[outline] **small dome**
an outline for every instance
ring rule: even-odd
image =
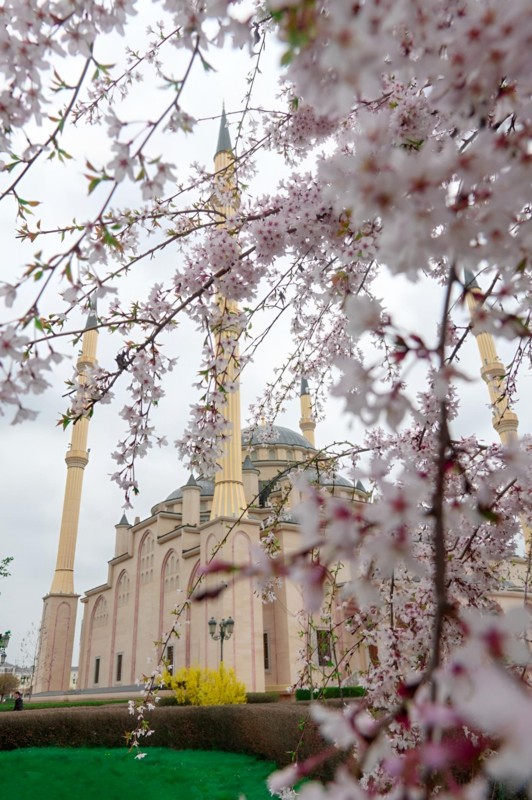
[[[242,446],[247,447],[252,445],[268,447],[270,445],[286,445],[294,447],[300,447],[305,449],[314,450],[309,441],[301,434],[285,427],[275,425],[271,427],[261,426],[247,428],[242,431]]]
[[[319,485],[329,487],[338,487],[354,489],[355,487],[349,480],[338,474],[331,473],[320,471],[319,475],[316,470],[311,468],[304,471],[304,475],[309,481],[318,483]]]
[[[203,477],[196,479],[195,484],[201,488],[200,496],[213,496],[214,492],[214,481]],[[169,502],[173,500],[177,500],[182,498],[184,487],[180,487],[172,492],[166,499],[164,502]]]

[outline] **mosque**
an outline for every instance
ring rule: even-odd
[[[273,516],[280,557],[294,552],[300,545],[299,527],[291,512],[300,499],[289,478],[295,469],[304,469],[328,492],[356,504],[371,501],[362,483],[353,484],[337,474],[316,469],[315,423],[307,380],[302,379],[300,432],[279,426],[242,430],[235,351],[227,369],[227,379],[236,382],[237,390],[227,395],[225,415],[231,426],[215,478],[190,476],[188,482],[154,505],[148,518],[130,524],[125,515],[116,526],[114,555],[108,563],[108,581],[85,592],[81,600],[83,611],[77,692],[120,691],[130,689],[142,675],[149,674],[162,656],[173,671],[183,666],[217,667],[222,656],[225,664],[233,668],[248,691],[283,690],[297,682],[302,647],[311,648],[317,675],[327,672],[331,659],[331,623],[322,627],[318,616],[310,634],[303,631],[301,613],[303,604],[300,587],[287,580],[275,588],[275,597],[264,603],[253,577],[238,578],[213,574],[202,577],[203,601],[192,601],[203,569],[212,558],[241,565],[253,560]],[[63,693],[69,689],[79,595],[74,591],[74,562],[84,470],[88,462],[87,442],[89,418],[80,418],[73,427],[71,446],[66,454],[67,474],[56,567],[50,591],[44,602],[34,694]],[[487,383],[494,412],[493,424],[504,443],[517,437],[517,416],[500,398],[504,371],[489,334],[481,334],[476,338],[482,361],[482,376]],[[214,162],[216,175],[232,181],[233,155],[224,112]],[[83,337],[78,373],[96,363],[97,331],[95,315],[90,314]],[[351,647],[351,636],[342,624],[341,610],[333,610],[334,646],[340,659]],[[346,675],[368,668],[368,654],[361,648],[346,661]],[[523,592],[511,581],[501,594],[503,604],[523,603]],[[481,300],[473,276],[466,276],[470,309]],[[174,609],[182,605],[184,610],[177,625],[178,636],[166,637],[176,621]],[[231,334],[230,324],[217,335],[220,348]],[[229,320],[236,306],[220,296]],[[227,217],[232,207],[223,207]]]
[[[152,516],[131,526],[124,517],[116,527],[115,557],[110,561],[108,583],[88,591],[83,598],[84,612],[80,662],[79,689],[132,684],[163,654],[172,668],[194,665],[217,668],[220,656],[220,643],[210,637],[209,620],[233,620],[232,636],[223,643],[223,662],[234,668],[248,690],[285,689],[296,682],[299,659],[302,599],[298,587],[287,581],[277,588],[274,602],[263,603],[253,578],[239,578],[218,596],[187,604],[179,638],[171,638],[163,653],[153,645],[154,640],[163,641],[175,618],[172,614],[173,607],[194,593],[200,567],[207,564],[211,556],[242,565],[252,559],[251,548],[258,545],[266,522],[285,495],[290,494],[290,505],[285,505],[275,533],[283,554],[295,550],[300,544],[298,526],[290,515],[290,507],[297,499],[297,492],[290,488],[290,469],[305,461],[313,451],[312,443],[303,435],[283,427],[274,427],[267,443],[261,441],[261,430],[242,432],[242,455],[229,484],[191,476],[188,482],[152,508]],[[366,502],[366,493],[342,478],[323,478],[331,492],[356,502]],[[231,506],[228,489],[235,489],[237,480],[244,497],[240,506]],[[213,576],[204,580],[207,593],[222,582]],[[302,394],[302,406],[307,405],[309,394]],[[323,648],[326,629],[320,639]],[[225,508],[217,510],[217,504],[225,504]],[[345,649],[340,641],[336,646]]]

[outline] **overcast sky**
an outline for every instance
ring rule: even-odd
[[[0,582],[0,631],[10,629],[13,637],[8,649],[8,662],[29,661],[20,644],[32,626],[38,627],[42,612],[42,597],[49,591],[55,566],[66,472],[64,458],[71,435],[55,425],[65,407],[63,382],[71,376],[72,362],[64,362],[52,378],[52,388],[29,404],[40,411],[37,421],[11,427],[9,417],[0,418],[2,453],[0,464],[0,557],[12,555],[11,577]],[[90,461],[85,473],[75,572],[76,591],[80,593],[107,580],[107,562],[114,554],[114,526],[122,516],[122,493],[108,478],[117,469],[110,455],[123,427],[117,413],[121,407],[119,391],[116,404],[97,408],[89,430]],[[172,444],[185,428],[189,405],[196,398],[192,386],[201,353],[201,337],[185,319],[168,342],[180,361],[166,383],[166,397],[154,417],[162,431],[168,435],[169,447],[152,452],[138,466],[141,492],[127,518],[148,517],[151,507],[187,481],[188,472],[178,461]],[[184,108],[198,118],[219,115],[223,99],[229,111],[241,108],[248,62],[245,55],[214,52],[211,60],[217,71],[206,75],[197,72],[184,98]],[[44,193],[53,211],[46,212],[48,221],[69,221],[75,208],[81,219],[87,206],[84,179],[73,181],[69,171],[43,164],[25,190],[26,196],[41,200]],[[462,366],[473,379],[461,387],[462,410],[453,432],[457,435],[473,433],[488,441],[494,440],[486,388],[478,378],[479,361],[473,341],[464,350]],[[404,325],[426,325],[428,330],[440,313],[441,298],[432,288],[419,304],[419,287],[395,278],[393,295],[388,290],[389,283],[384,275],[377,287],[389,308]],[[250,404],[257,398],[291,344],[284,326],[242,377],[242,405],[244,421]],[[183,141],[182,135],[175,145],[184,166],[194,158],[210,166],[218,134],[218,121],[200,122],[194,135]],[[0,209],[5,278],[17,273],[33,250],[14,239],[15,218],[13,208],[4,204]],[[363,429],[341,414],[341,401],[330,400],[325,420],[319,424],[316,434],[318,447],[345,438],[360,440]],[[256,93],[266,105],[273,105],[276,92],[274,74],[279,53],[269,48]],[[139,268],[134,286],[154,284],[160,274],[173,270],[175,255],[167,250],[159,258]],[[76,132],[76,150],[94,154],[101,164],[109,158],[107,143],[93,130]],[[264,156],[258,163],[257,192],[272,188],[280,173],[272,172],[273,159]],[[294,399],[278,422],[297,430],[300,413],[299,403]],[[532,433],[532,413],[529,403],[521,402],[516,410],[521,415],[521,432]],[[107,333],[99,335],[98,356],[102,364],[112,357],[113,345]],[[530,397],[530,376],[520,386],[521,397]],[[10,316],[4,307],[0,307],[0,319]],[[73,172],[80,175],[84,168],[81,162]],[[151,88],[147,85],[144,97],[148,103]],[[70,352],[67,340],[61,351]]]

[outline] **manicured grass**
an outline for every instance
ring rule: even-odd
[[[89,707],[94,706],[100,706],[114,704],[127,704],[127,699],[108,699],[110,700],[76,701],[71,702],[53,701],[45,702],[47,701],[36,702],[24,701],[24,710],[42,709],[49,708]],[[4,703],[0,703],[0,711],[12,711],[14,708],[14,699],[9,699]]]
[[[50,708],[58,708],[81,707],[100,706],[114,704],[127,704],[129,698],[111,699],[99,700],[82,700],[69,702],[57,701],[30,701],[24,700],[24,710],[28,710]],[[247,703],[270,703],[279,701],[279,693],[273,692],[267,692],[263,693],[247,693]],[[167,695],[160,698],[160,706],[173,705],[178,705],[175,696]],[[0,712],[7,711],[12,711],[14,707],[14,698],[9,698],[4,702],[0,703]],[[130,699],[138,700],[138,694]]]
[[[29,748],[0,753],[0,768],[2,776],[2,796],[26,800],[44,797],[48,800],[71,800],[76,797],[86,800],[140,800],[176,797],[180,800],[238,800],[242,797],[252,800],[272,800],[265,778],[276,768],[274,764],[241,754],[190,750],[180,751],[151,747],[146,749],[147,756],[139,761],[125,749],[85,748]]]

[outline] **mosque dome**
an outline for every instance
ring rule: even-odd
[[[356,487],[350,481],[341,475],[335,473],[320,471],[311,468],[304,471],[304,473],[306,478],[311,482],[317,483],[321,486],[328,487],[334,487],[354,489]]]
[[[214,492],[214,480],[207,478],[202,477],[195,479],[194,484],[200,487],[200,496],[213,496]],[[183,487],[180,487],[175,490],[166,498],[164,502],[170,502],[176,500],[181,499],[183,494]],[[190,485],[190,483],[186,485]]]
[[[256,426],[244,429],[242,432],[242,446],[247,447],[252,446],[285,445],[302,448],[310,450],[314,450],[311,444],[302,434],[285,427],[275,425],[273,426]]]
[[[242,446],[246,448],[253,446],[274,446],[279,445],[310,450],[315,450],[307,439],[301,434],[286,427],[276,425],[271,427],[267,426],[256,426],[247,428],[242,431]],[[212,497],[214,493],[214,480],[206,477],[195,478],[194,484],[200,486],[200,497]],[[179,487],[173,491],[163,502],[167,503],[182,499],[183,487]],[[337,485],[341,485],[338,480],[334,480]]]

